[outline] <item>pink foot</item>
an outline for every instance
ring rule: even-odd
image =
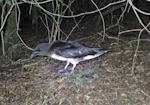
[[[72,72],[67,70],[68,69],[62,70],[54,68],[53,70],[56,74],[61,76],[68,75],[72,74]]]

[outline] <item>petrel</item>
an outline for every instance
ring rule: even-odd
[[[36,46],[35,50],[31,55],[30,57],[31,59],[36,57],[37,56],[47,56],[52,58],[55,59],[62,61],[66,61],[67,62],[65,68],[64,66],[64,70],[54,69],[52,70],[56,73],[60,75],[69,75],[73,73],[75,68],[78,63],[84,61],[88,60],[101,56],[103,54],[108,52],[110,50],[108,49],[107,49],[95,47],[88,46],[88,45],[73,41],[55,41],[51,43],[42,43]],[[67,70],[68,67],[70,63],[74,66],[72,68],[71,70]]]

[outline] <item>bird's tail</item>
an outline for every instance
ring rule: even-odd
[[[95,51],[101,55],[106,53],[110,51],[110,49],[108,48],[94,48],[94,52]]]

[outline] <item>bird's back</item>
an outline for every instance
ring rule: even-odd
[[[109,49],[105,49],[99,48],[91,47],[87,45],[76,42],[70,41],[54,41],[50,48],[51,52],[52,51],[58,55],[66,58],[79,58],[84,57],[90,55],[94,55],[99,53],[101,55],[107,52],[108,50]]]

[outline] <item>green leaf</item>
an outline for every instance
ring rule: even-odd
[[[0,4],[1,3],[5,0],[0,0]]]
[[[10,7],[12,4],[10,0],[8,0],[7,3]]]
[[[84,95],[87,101],[88,100],[90,99],[90,96],[88,95]]]
[[[76,77],[75,84],[78,85],[87,84],[89,82],[84,78]]]
[[[91,71],[90,73],[91,68],[88,68],[84,70],[78,74],[76,75],[79,76],[79,77],[83,75],[87,75],[91,73]]]

